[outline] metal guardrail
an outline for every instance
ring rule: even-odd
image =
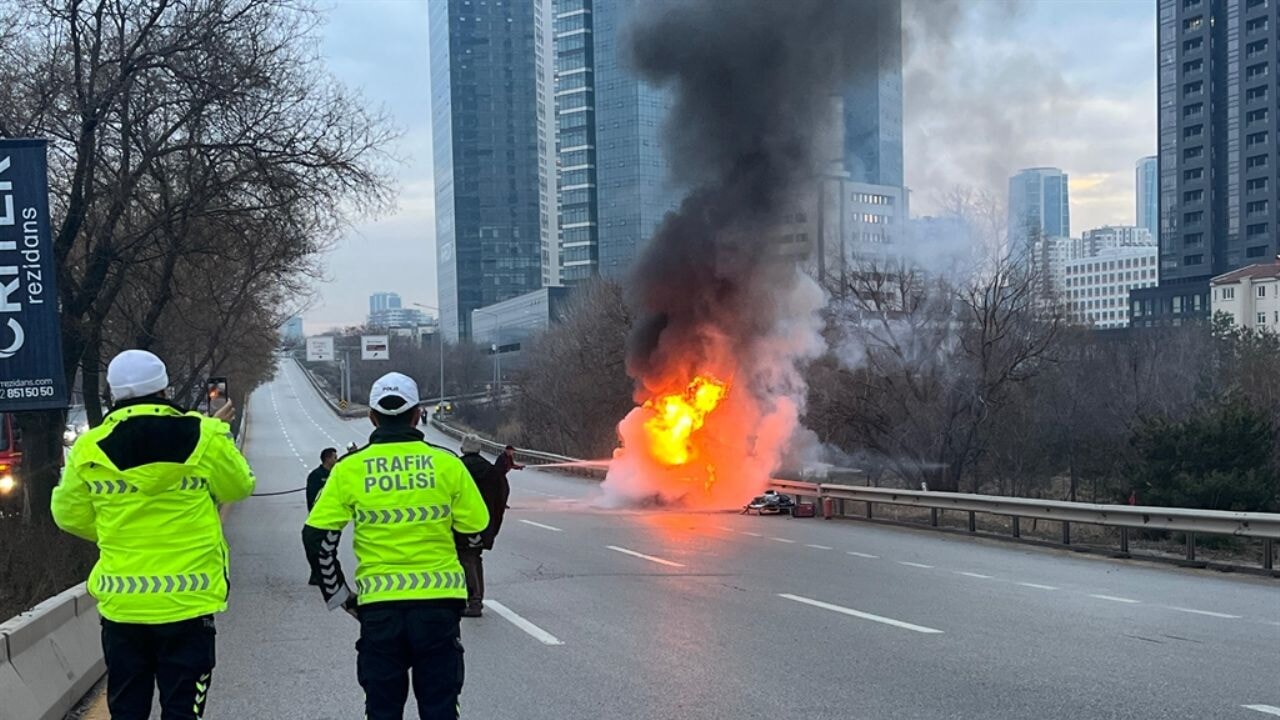
[[[1263,547],[1261,569],[1280,576],[1275,567],[1275,541],[1280,538],[1280,514],[1235,512],[1148,506],[1111,505],[959,493],[881,488],[829,483],[818,483],[776,478],[771,481],[772,488],[802,497],[814,497],[823,507],[824,517],[832,517],[838,501],[841,517],[858,517],[844,514],[844,502],[864,503],[864,519],[876,520],[874,507],[879,504],[921,508],[930,510],[930,527],[940,527],[940,515],[947,511],[967,514],[969,533],[978,534],[976,517],[979,513],[1008,517],[1012,520],[1011,537],[1022,540],[1020,520],[1024,518],[1060,522],[1062,526],[1061,544],[1071,546],[1071,525],[1080,524],[1118,528],[1120,532],[1119,556],[1130,557],[1131,530],[1185,532],[1186,562],[1196,564],[1196,535],[1220,535],[1261,539]],[[574,458],[517,448],[516,460],[529,465],[582,462]],[[460,438],[468,432],[432,416],[430,424],[451,437]],[[564,470],[603,479],[605,468],[581,467]],[[489,452],[502,452],[504,445],[481,437],[482,446]],[[829,506],[823,500],[833,501]]]
[[[583,463],[580,459],[550,453],[518,448],[515,453],[516,462],[530,466],[570,463]],[[433,415],[430,420],[430,425],[451,437],[459,440],[472,431],[455,426],[437,418]],[[590,466],[561,468],[562,472],[596,478],[603,479],[606,473],[606,468]],[[484,451],[493,454],[501,454],[504,450],[506,445],[478,435]]]
[[[1164,507],[1096,504],[984,495],[851,486],[776,479],[770,484],[776,489],[803,497],[813,497],[823,505],[824,516],[830,516],[835,508],[823,500],[859,502],[865,504],[865,518],[875,519],[874,506],[883,504],[930,509],[930,526],[939,527],[939,512],[954,511],[968,514],[968,532],[976,533],[976,513],[1012,517],[1012,537],[1021,538],[1019,519],[1026,518],[1062,522],[1062,544],[1071,545],[1070,527],[1074,523],[1120,528],[1120,553],[1129,555],[1130,530],[1143,530],[1181,532],[1186,534],[1186,561],[1196,562],[1196,534],[1259,538],[1263,543],[1262,569],[1274,572],[1274,543],[1280,536],[1280,514],[1219,511]]]

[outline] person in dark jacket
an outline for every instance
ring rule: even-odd
[[[338,461],[337,449],[330,447],[323,449],[320,456],[321,464],[310,472],[307,478],[305,492],[306,506],[309,513],[313,507],[328,478],[333,467]],[[314,586],[320,586],[320,575],[313,570],[308,584]]]
[[[478,538],[457,536],[459,559],[464,569],[468,594],[467,606],[463,614],[467,617],[480,617],[482,613],[484,582],[482,554],[484,550],[491,550],[501,526],[510,493],[509,485],[504,473],[480,455],[481,445],[479,440],[474,434],[463,438],[461,448],[462,454],[461,459],[477,486],[489,512],[490,523]]]
[[[525,466],[517,464],[514,459],[515,447],[508,445],[504,448],[504,452],[497,458],[497,468],[505,483],[509,471],[524,469]]]

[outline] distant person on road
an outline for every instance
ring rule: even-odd
[[[146,351],[128,350],[113,358],[106,373],[114,406],[100,425],[84,432],[70,449],[60,482],[52,496],[52,514],[59,528],[97,544],[100,554],[87,582],[88,590],[98,601],[107,674],[107,704],[113,720],[147,720],[158,687],[163,720],[192,720],[203,716],[215,661],[214,615],[227,609],[228,550],[218,512],[218,504],[238,501],[252,494],[256,479],[233,442],[228,424],[235,412],[229,401],[212,418],[184,411],[166,399],[167,370],[161,359]]]
[[[512,470],[522,470],[525,466],[517,464],[514,459],[515,448],[511,445],[506,445],[503,452],[497,459],[497,468],[505,482],[509,472]]]
[[[493,464],[480,455],[481,445],[479,438],[474,435],[466,435],[461,442],[462,461],[481,494],[489,513],[490,525],[478,536],[458,535],[458,554],[465,573],[468,596],[467,606],[463,613],[464,617],[482,617],[484,590],[483,551],[493,549],[495,540],[501,526],[510,493],[509,483]]]
[[[484,501],[462,462],[450,452],[427,443],[417,426],[420,418],[418,387],[410,377],[392,372],[375,381],[369,395],[370,417],[374,427],[369,444],[337,462],[303,529],[302,540],[311,568],[320,574],[322,594],[330,610],[340,607],[361,622],[357,651],[357,678],[364,691],[367,720],[401,720],[411,679],[421,720],[457,720],[464,673],[459,620],[467,598],[465,577],[456,552],[455,532],[477,540],[490,521]],[[341,531],[354,520],[354,550],[357,563],[354,592],[349,588],[337,555]]]
[[[333,467],[338,461],[337,448],[328,447],[322,450],[320,457],[321,464],[309,473],[306,483],[306,505],[309,512],[313,508],[318,497],[328,478]]]
[[[305,491],[306,505],[308,512],[314,507],[315,503],[329,476],[332,468],[338,461],[337,449],[330,447],[323,450],[320,455],[321,464],[310,472],[307,478]],[[309,585],[320,586],[320,574],[312,570],[309,581]]]

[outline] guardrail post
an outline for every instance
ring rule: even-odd
[[[939,510],[936,508],[930,508],[931,522],[931,527],[938,527],[939,523]]]
[[[1267,570],[1274,570],[1274,561],[1273,540],[1270,538],[1263,538],[1263,568]]]
[[[976,513],[973,511],[969,511],[968,516],[968,532],[972,534],[976,532]]]
[[[1071,545],[1070,523],[1066,521],[1062,521],[1062,544],[1067,545]]]
[[[1014,516],[1012,519],[1012,536],[1015,538],[1021,538],[1020,525],[1020,517]]]
[[[1186,560],[1193,563],[1196,559],[1196,547],[1195,532],[1186,532]]]
[[[869,520],[873,519],[873,505],[870,501],[866,502],[865,518]]]
[[[1129,527],[1120,527],[1120,552],[1128,556],[1129,552]]]

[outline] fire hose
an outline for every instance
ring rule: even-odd
[[[256,492],[251,494],[251,497],[265,497],[278,496],[302,492],[306,490],[305,486],[298,488],[289,490],[258,493]]]

